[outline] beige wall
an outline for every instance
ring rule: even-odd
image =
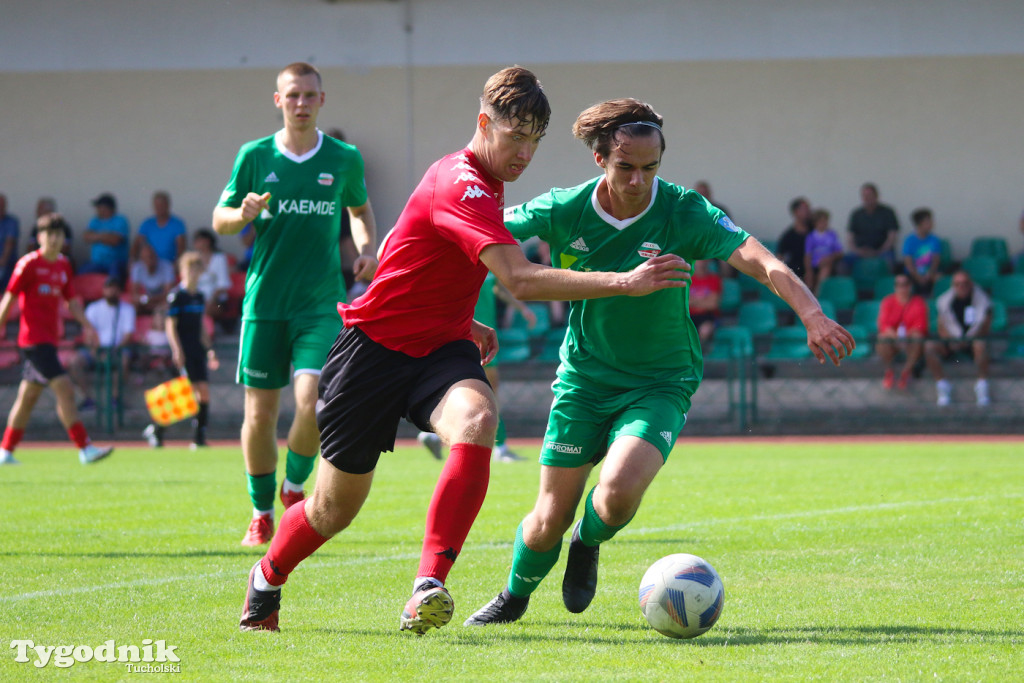
[[[529,173],[506,191],[509,204],[521,201],[554,185],[573,185],[597,174],[585,148],[572,140],[568,129],[580,109],[602,99],[631,95],[649,101],[665,116],[668,147],[661,175],[684,186],[706,177],[739,223],[763,238],[775,238],[788,223],[786,204],[799,194],[832,211],[839,229],[856,203],[859,183],[874,180],[907,227],[912,208],[926,204],[936,210],[938,234],[950,237],[961,255],[974,234],[1003,235],[1017,252],[1023,241],[1017,226],[1024,203],[1024,137],[1019,126],[1024,108],[1024,55],[625,64],[546,64],[535,67],[555,107],[551,128]],[[82,228],[92,212],[88,200],[103,191],[115,192],[134,227],[148,214],[150,192],[161,187],[173,193],[175,210],[194,228],[205,223],[230,171],[235,152],[243,141],[273,132],[281,123],[271,99],[274,69],[235,70],[0,73],[0,188],[25,225],[39,195],[53,194],[74,227]],[[341,126],[366,156],[369,188],[382,228],[389,228],[421,173],[435,158],[464,144],[471,135],[478,93],[486,77],[500,65],[416,68],[411,83],[404,68],[322,68],[328,101],[321,113],[321,127]]]

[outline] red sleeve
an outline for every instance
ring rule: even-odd
[[[888,295],[881,302],[877,322],[878,331],[883,332],[887,330],[891,330],[895,331],[899,324],[900,320],[900,312],[898,307],[893,305],[896,304],[894,295]]]
[[[492,244],[517,244],[503,223],[503,183],[490,179],[473,165],[465,155],[454,155],[442,160],[437,171],[434,200],[431,209],[431,221],[441,235],[456,245],[476,265],[480,251]]]
[[[32,253],[23,257],[17,262],[7,285],[6,291],[16,294],[20,293],[29,287],[31,278],[31,269],[27,267],[31,259]]]
[[[928,311],[924,300],[919,295],[912,298],[904,315],[904,323],[908,331],[916,331],[927,336],[928,330]]]

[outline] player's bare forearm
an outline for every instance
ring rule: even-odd
[[[219,234],[230,235],[239,233],[246,225],[254,220],[265,210],[269,212],[269,204],[271,197],[270,192],[260,195],[250,191],[243,200],[239,207],[231,207],[219,206],[214,209],[212,221],[213,229]]]
[[[372,207],[369,201],[360,206],[347,208],[350,214],[353,243],[360,255],[373,257],[376,252],[376,224]]]
[[[0,337],[5,329],[5,327],[10,310],[13,304],[13,294],[9,291],[4,293],[2,299],[0,299]]]

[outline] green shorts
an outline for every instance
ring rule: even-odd
[[[253,320],[243,320],[240,335],[239,360],[235,381],[246,386],[264,389],[279,389],[288,385],[293,375],[309,373],[319,375],[329,352],[342,326],[340,316],[333,314],[310,314],[283,321]]]
[[[555,395],[539,460],[544,465],[573,468],[590,463],[596,464],[604,457],[612,443],[621,436],[636,436],[654,445],[666,459],[684,425],[696,384],[658,384],[631,390],[612,389],[573,384],[558,378],[552,387]]]

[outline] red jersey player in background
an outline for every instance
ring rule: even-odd
[[[23,377],[0,444],[0,465],[20,464],[12,454],[23,435],[33,408],[47,384],[56,394],[58,416],[78,449],[81,464],[90,464],[106,457],[113,451],[112,447],[99,448],[92,444],[77,412],[72,384],[58,357],[56,346],[60,332],[59,307],[62,299],[67,300],[72,316],[80,324],[87,339],[96,337],[95,331],[84,315],[80,302],[75,298],[71,283],[72,272],[69,261],[61,252],[65,238],[66,225],[60,214],[42,215],[37,224],[39,248],[18,260],[0,304],[0,336],[4,335],[6,322],[16,295],[21,313],[18,344],[24,359]]]
[[[618,295],[642,295],[665,287],[685,287],[688,267],[677,255],[658,256],[629,273],[577,272],[530,263],[503,223],[504,183],[516,181],[528,166],[547,127],[551,108],[537,78],[525,68],[509,67],[490,77],[485,86],[473,136],[469,146],[436,162],[427,171],[380,250],[380,265],[366,293],[349,305],[338,304],[344,327],[330,352],[319,385],[322,406],[318,413],[322,457],[313,497],[288,508],[265,556],[251,570],[240,626],[241,630],[278,630],[280,587],[297,564],[352,522],[367,497],[380,453],[393,450],[398,423],[405,416],[422,430],[436,432],[451,450],[429,504],[419,570],[400,620],[401,629],[420,634],[449,623],[454,603],[444,584],[482,504],[488,484],[491,449],[498,421],[495,398],[482,367],[497,353],[496,331],[473,320],[474,308],[488,269],[520,300],[567,300]]]

